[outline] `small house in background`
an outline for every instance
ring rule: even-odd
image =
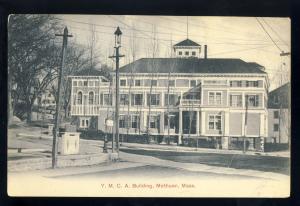
[[[290,120],[291,122],[290,115],[290,83],[286,83],[270,92],[268,96],[268,135],[267,142],[283,144],[289,144],[290,140]]]
[[[103,76],[103,72],[95,69],[86,69],[78,72],[74,75],[69,77],[72,83],[71,92],[71,110],[70,112],[71,116],[75,117],[76,124],[79,129],[85,129],[98,130],[98,126],[99,122],[97,121],[104,119],[105,122],[105,117],[101,115],[99,116],[100,112],[104,108],[100,105],[103,105],[103,101],[107,100],[103,100],[102,90],[109,88],[110,82],[107,78]]]

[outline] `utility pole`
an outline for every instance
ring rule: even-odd
[[[121,46],[121,37],[122,33],[119,27],[117,27],[117,29],[114,34],[116,39],[115,46],[116,55],[111,56],[108,58],[115,58],[116,62],[116,93],[115,112],[115,131],[116,129],[115,133],[116,149],[118,153],[119,151],[119,60],[120,58],[125,56],[126,55],[121,55],[119,54],[119,50]],[[113,150],[112,152],[114,152],[114,147]]]
[[[247,124],[247,120],[248,116],[247,118],[248,112],[248,95],[246,95],[245,108],[246,106],[245,113],[245,119],[244,132],[243,147],[243,153],[246,153],[246,140]]]
[[[55,122],[53,134],[52,154],[52,168],[55,168],[57,164],[57,141],[59,130],[60,110],[60,105],[61,87],[61,83],[63,75],[63,71],[65,60],[66,51],[67,47],[67,43],[68,37],[72,37],[72,35],[68,35],[68,30],[66,26],[63,34],[55,34],[55,36],[62,36],[63,38],[62,52],[61,61],[61,67],[59,71],[58,82],[57,100],[56,107]]]

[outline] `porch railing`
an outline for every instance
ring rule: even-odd
[[[75,115],[92,116],[98,116],[99,114],[101,105],[72,105],[71,108],[71,115]]]

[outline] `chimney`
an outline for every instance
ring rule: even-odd
[[[207,59],[207,45],[204,45],[204,59]]]

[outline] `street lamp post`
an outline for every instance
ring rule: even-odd
[[[118,29],[114,32],[115,38],[115,47],[114,47],[116,52],[115,55],[108,57],[111,58],[115,58],[116,62],[116,94],[115,111],[115,133],[116,149],[118,153],[119,151],[119,59],[125,55],[119,55],[119,50],[121,46],[121,37],[122,33],[119,27],[116,28]],[[114,152],[114,147],[113,150],[112,152]]]

